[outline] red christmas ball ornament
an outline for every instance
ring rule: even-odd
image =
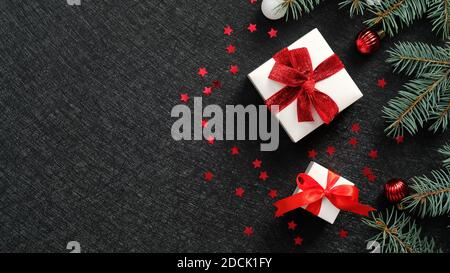
[[[377,32],[372,29],[368,28],[366,28],[359,32],[355,41],[356,47],[358,51],[362,54],[367,55],[369,55],[373,53],[379,49],[381,45],[381,39],[383,39],[385,35],[383,30]]]
[[[399,202],[408,195],[409,191],[407,184],[402,180],[397,178],[389,180],[384,186],[385,194],[385,195],[388,201],[395,204]]]

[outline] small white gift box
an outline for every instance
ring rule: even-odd
[[[310,162],[310,163],[305,172],[315,180],[325,189],[327,185],[328,173],[328,169],[315,162]],[[325,196],[322,200],[320,211],[317,216],[330,223],[333,224],[339,213],[340,209],[336,208]],[[343,177],[339,177],[339,178],[334,186],[345,185],[354,185],[353,183]],[[301,192],[301,190],[297,187],[293,194]],[[305,206],[301,208],[307,208]]]
[[[340,71],[320,81],[316,82],[315,88],[326,94],[335,102],[338,107],[340,112],[362,97],[362,93],[345,69],[341,69]],[[312,105],[311,109],[314,121],[299,122],[297,116],[297,101],[295,100],[286,107],[277,113],[274,113],[293,142],[297,142],[324,123]],[[300,48],[307,48],[309,52],[313,68],[314,69],[321,63],[334,53],[317,28],[310,32],[289,46],[289,50]],[[268,77],[276,61],[272,58],[266,62],[249,74],[248,77],[264,100],[266,100],[286,86],[270,79]]]

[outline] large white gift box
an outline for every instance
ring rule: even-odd
[[[345,69],[341,69],[340,71],[323,80],[316,82],[316,88],[330,97],[335,102],[338,107],[340,112],[362,97],[362,93]],[[297,102],[295,99],[291,104],[277,113],[273,113],[278,119],[282,126],[294,143],[297,142],[324,123],[319,116],[316,110],[311,106],[314,121],[299,122],[297,116]],[[307,48],[310,54],[313,70],[321,63],[334,53],[318,29],[314,29],[292,44],[287,48],[290,50],[298,48]],[[266,100],[286,86],[270,79],[268,77],[276,61],[272,58],[266,62],[249,74],[248,77],[264,100]]]
[[[327,185],[328,169],[315,162],[310,162],[305,172],[315,180],[325,189]],[[333,224],[339,213],[341,210],[336,207],[325,197],[321,200],[321,208],[319,213],[317,216],[330,223]],[[345,178],[339,177],[334,187],[341,185],[355,185]],[[297,187],[293,194],[296,194],[302,191]],[[305,206],[301,208],[307,208]]]

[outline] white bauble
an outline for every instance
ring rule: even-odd
[[[285,0],[263,0],[262,4],[261,5],[262,12],[267,19],[276,20],[282,18],[286,14],[287,8],[288,7],[282,8],[281,5],[284,1]]]

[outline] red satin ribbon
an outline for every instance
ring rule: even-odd
[[[374,208],[359,203],[359,192],[357,187],[353,185],[342,185],[334,186],[340,177],[340,176],[328,170],[327,183],[326,189],[324,188],[315,180],[307,174],[301,172],[297,177],[297,185],[303,191],[274,203],[274,205],[277,209],[275,216],[278,217],[288,212],[307,205],[306,209],[315,215],[319,214],[321,208],[322,200],[325,197],[336,207],[340,209],[362,215],[367,216],[369,212],[375,210]]]
[[[278,105],[280,112],[297,98],[297,114],[299,122],[306,121],[314,121],[310,105],[313,105],[320,117],[326,124],[330,123],[339,111],[337,104],[327,95],[315,88],[315,83],[329,77],[345,67],[337,55],[334,54],[325,60],[313,70],[309,53],[307,48],[300,48],[292,50],[285,48],[273,56],[275,63],[268,78],[286,85],[286,86],[266,100],[266,104],[269,108],[273,105]]]

